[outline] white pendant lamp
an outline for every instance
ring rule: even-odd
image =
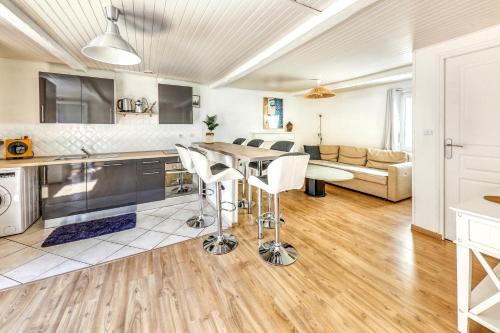
[[[108,21],[105,33],[95,38],[82,48],[81,52],[86,56],[97,61],[117,65],[134,65],[140,63],[141,59],[131,45],[121,37],[117,23],[120,14],[119,9],[111,5],[105,7],[106,17]]]

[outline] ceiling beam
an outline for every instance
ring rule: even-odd
[[[398,82],[412,79],[413,75],[413,68],[411,64],[407,65],[363,76],[343,81],[329,83],[327,84],[321,84],[334,92],[359,89],[380,85]],[[299,91],[291,94],[295,96],[304,96],[310,89],[305,90]]]
[[[379,0],[334,0],[333,4],[328,7],[319,14],[309,19],[287,34],[282,38],[258,54],[230,72],[225,76],[217,81],[210,84],[211,89],[225,86],[252,72],[316,37],[344,21],[356,13],[369,6]]]
[[[10,0],[0,0],[0,18],[6,21],[38,44],[73,69],[81,71],[87,71],[87,66],[68,52],[67,50],[60,45],[49,35],[28,16],[21,10]]]

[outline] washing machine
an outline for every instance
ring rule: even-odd
[[[39,194],[38,171],[38,167],[24,167],[18,168],[0,169],[0,237],[21,233],[23,232],[40,217],[39,208]]]

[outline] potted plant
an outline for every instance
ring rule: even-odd
[[[205,120],[203,122],[206,124],[208,131],[206,134],[206,137],[205,142],[208,143],[213,143],[214,141],[214,135],[213,131],[220,125],[217,122],[217,115],[212,115],[214,116],[207,115]]]

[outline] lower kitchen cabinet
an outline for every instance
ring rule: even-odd
[[[86,167],[85,163],[70,164],[43,166],[40,171],[41,179],[42,209],[42,214],[45,219],[51,219],[78,214],[86,212],[87,208],[86,195],[87,191],[86,178]]]
[[[137,198],[136,192],[137,188],[136,181],[136,160],[121,160],[119,161],[111,161],[87,163],[87,209],[91,211],[114,208],[136,204]]]
[[[47,220],[95,211],[108,209],[156,201],[165,200],[165,165],[166,159],[161,158],[155,159],[106,161],[56,165],[52,165],[41,167],[42,205],[42,217]]]
[[[137,204],[143,203],[164,200],[165,198],[165,159],[158,158],[160,159],[145,159],[137,161]]]

